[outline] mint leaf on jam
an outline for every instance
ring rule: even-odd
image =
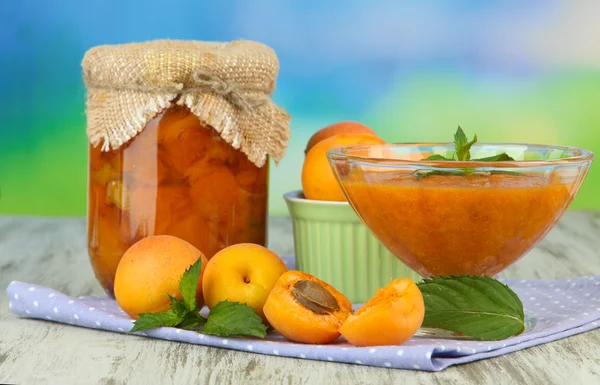
[[[467,161],[471,159],[470,150],[473,144],[477,143],[477,135],[475,135],[473,140],[470,143],[466,135],[459,125],[457,131],[454,136],[454,140],[456,155],[459,161]]]
[[[416,180],[419,181],[424,178],[429,176],[438,175],[448,175],[463,176],[466,174],[462,171],[449,171],[433,170],[435,171],[425,172],[419,172],[415,174],[416,176]]]
[[[245,304],[236,302],[222,301],[212,308],[205,325],[200,332],[207,334],[225,337],[244,335],[258,337],[262,338],[266,336],[267,326],[262,323],[262,320],[252,308]]]
[[[417,284],[422,293],[425,305],[425,316],[422,327],[436,328],[462,334],[478,340],[501,340],[521,333],[525,330],[524,312],[522,303],[517,295],[507,286],[492,278],[487,277],[465,276],[440,277],[425,279]]]
[[[443,160],[450,161],[455,159],[447,158],[439,154],[435,154],[421,160]]]
[[[175,327],[183,329],[201,331],[202,333],[224,337],[235,336],[250,336],[264,338],[266,334],[267,326],[262,323],[262,319],[258,316],[254,309],[245,304],[234,302],[223,301],[217,304],[210,312],[208,318],[201,316],[196,298],[196,293],[202,267],[201,257],[185,271],[178,285],[184,299],[180,300],[171,294],[167,294],[170,301],[171,308],[167,311],[156,313],[141,313],[139,319],[135,321],[130,333],[161,327]],[[201,330],[197,328],[204,324]]]
[[[421,160],[424,161],[470,161],[487,162],[510,161],[516,160],[505,153],[492,156],[474,159],[472,159],[470,153],[471,147],[478,141],[476,134],[471,142],[459,125],[454,136],[455,151],[451,158],[448,158],[439,154],[435,154]],[[425,172],[421,170],[417,170],[413,173],[416,177],[418,181],[426,177],[434,175],[451,175],[462,176],[473,175],[475,170],[471,168],[462,168],[458,170],[449,171],[439,170]],[[484,174],[499,174],[522,175],[518,173],[513,172],[494,170],[485,171]]]
[[[486,162],[487,161],[491,162],[500,161],[512,161],[516,160],[509,156],[505,153],[500,154],[488,157],[473,159],[473,161],[482,161]]]

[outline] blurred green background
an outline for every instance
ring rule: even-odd
[[[600,52],[594,39],[600,32],[595,16],[600,14],[600,3],[593,1],[535,1],[441,2],[344,1],[287,3],[274,1],[242,2],[179,1],[176,6],[165,7],[157,1],[52,2],[27,0],[20,2],[3,2],[0,6],[0,159],[0,214],[35,215],[85,215],[87,142],[85,131],[85,91],[81,79],[80,61],[85,51],[94,45],[167,38],[225,41],[240,38],[257,40],[272,46],[279,55],[281,68],[274,100],[292,115],[292,138],[283,162],[271,172],[270,212],[275,215],[287,215],[282,194],[299,187],[304,145],[313,132],[335,121],[356,120],[373,127],[386,141],[448,141],[459,123],[469,135],[476,133],[482,142],[506,141],[569,145],[600,152]],[[571,208],[600,210],[596,196],[600,188],[600,166],[595,163]]]

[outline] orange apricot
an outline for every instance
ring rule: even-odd
[[[324,139],[311,148],[305,158],[302,170],[302,187],[305,198],[314,200],[335,201],[347,201],[326,157],[327,151],[334,148],[352,145],[367,144],[381,144],[385,142],[377,136],[369,135],[347,135],[341,134]]]
[[[161,312],[167,310],[171,307],[169,294],[178,299],[184,298],[179,289],[179,283],[184,272],[199,259],[202,258],[202,269],[196,293],[196,299],[199,307],[203,306],[202,278],[208,261],[202,252],[189,243],[176,237],[165,235],[158,235],[145,238],[132,245],[124,254],[117,268],[114,283],[114,292],[116,301],[123,311],[135,319],[139,318],[139,314],[149,312]]]
[[[188,167],[184,170],[183,175],[186,179],[189,184],[192,185],[197,182],[199,178],[203,177],[211,172],[212,168],[222,166],[219,162],[215,160],[210,158],[205,154],[197,159]]]
[[[206,150],[206,155],[209,159],[216,160],[221,161],[219,162],[230,164],[235,163],[239,153],[239,151],[235,149],[223,139],[217,131],[209,127],[210,133],[211,131],[210,142]]]
[[[280,276],[287,271],[287,267],[278,255],[264,247],[256,244],[246,243],[240,243],[226,248],[220,251],[211,258],[207,266],[203,281],[203,289],[206,305],[211,309],[220,302],[225,300],[244,303],[253,308],[259,316],[265,319],[263,312],[263,306],[271,290]]]
[[[159,130],[159,140],[162,140],[160,156],[162,161],[171,168],[181,175],[185,174],[187,168],[192,166],[195,161],[201,157],[206,150],[210,143],[213,130],[202,125],[197,117],[190,113],[179,120],[171,119],[164,123],[162,121]]]
[[[202,126],[197,116],[192,113],[187,108],[179,107],[174,108],[166,111],[159,121],[160,121],[160,125],[158,132],[157,142],[162,144],[166,142],[175,142],[180,140],[185,131],[194,130]]]
[[[376,295],[371,299],[353,315],[349,316],[340,329],[341,334],[347,341],[356,346],[399,345],[412,337],[421,326],[424,318],[424,304],[422,295],[416,284],[408,278],[394,280],[384,288],[378,290]]]
[[[321,129],[312,135],[308,142],[305,151],[306,155],[312,147],[321,141],[330,137],[341,134],[348,135],[356,134],[377,136],[376,132],[367,126],[361,123],[350,121],[345,121],[332,124]]]
[[[229,218],[234,211],[234,206],[237,201],[238,188],[236,178],[228,168],[222,165],[215,164],[208,174],[206,174],[197,179],[190,189],[190,195],[197,210],[208,220],[223,220]]]
[[[302,343],[321,344],[332,342],[340,336],[339,328],[351,313],[352,309],[350,301],[342,294],[330,285],[315,277],[303,272],[292,270],[281,275],[269,295],[263,308],[264,314],[271,326],[289,340]]]

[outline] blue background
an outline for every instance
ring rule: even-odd
[[[372,127],[387,141],[449,141],[458,124],[484,141],[530,142],[581,146],[600,153],[600,107],[600,51],[598,47],[600,2],[596,1],[379,1],[212,1],[30,1],[2,1],[0,11],[0,214],[85,215],[87,154],[84,109],[85,97],[80,64],[84,52],[92,46],[164,38],[227,41],[239,38],[257,40],[274,48],[280,59],[281,69],[274,100],[292,115],[292,141],[282,164],[271,172],[270,210],[274,214],[287,214],[281,194],[299,188],[304,146],[312,133],[326,125],[341,120],[358,120]],[[600,183],[599,166],[594,165],[573,208],[600,209],[596,196]]]

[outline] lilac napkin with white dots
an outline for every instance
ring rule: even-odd
[[[155,338],[230,349],[248,352],[297,358],[383,367],[429,371],[440,371],[450,366],[501,355],[595,329],[600,326],[600,275],[563,280],[504,280],[519,296],[523,302],[526,312],[534,313],[537,317],[536,324],[520,335],[500,341],[488,342],[414,337],[400,346],[390,346],[367,348],[354,347],[341,338],[328,345],[309,345],[290,342],[276,332],[271,332],[264,340],[256,339],[224,338],[206,335],[197,332],[164,327],[134,334]],[[34,318],[119,333],[125,333],[132,328],[132,321],[118,306],[115,301],[107,297],[71,297],[49,288],[16,281],[8,284],[9,308],[16,315],[27,318]],[[286,258],[286,262],[290,268],[294,267],[293,259]]]

